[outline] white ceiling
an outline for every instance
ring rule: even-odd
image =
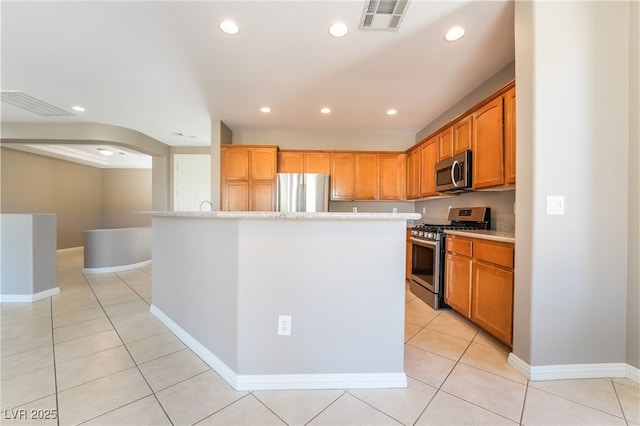
[[[514,59],[514,22],[512,1],[444,1],[410,0],[398,31],[358,30],[358,25],[366,0],[229,1],[176,1],[34,2],[2,0],[1,8],[1,90],[18,90],[72,113],[68,116],[41,116],[1,102],[2,122],[95,122],[131,128],[172,146],[209,146],[211,120],[222,120],[232,131],[371,131],[414,134]],[[459,42],[446,42],[442,34],[452,25],[463,25],[468,32]],[[338,20],[347,23],[350,32],[339,40],[328,35],[328,26]],[[240,33],[234,36],[223,34],[217,26],[223,19],[232,18],[240,25]],[[270,115],[258,111],[264,104],[272,108]],[[333,113],[324,116],[318,111],[327,105]],[[399,110],[396,116],[385,115],[390,107]],[[86,108],[85,112],[73,112],[74,104]]]

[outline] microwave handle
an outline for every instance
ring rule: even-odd
[[[456,160],[454,160],[454,161],[451,168],[451,180],[453,185],[457,188],[458,186],[457,180],[456,180],[454,172],[455,168],[460,166],[458,161]]]

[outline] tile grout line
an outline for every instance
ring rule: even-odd
[[[113,274],[115,275],[130,289],[145,303],[149,306],[150,306],[150,302],[149,304],[134,288],[129,285],[129,283],[116,272]],[[150,273],[149,275],[148,273],[149,277],[151,277]]]
[[[51,346],[53,366],[54,378],[54,390],[56,409],[56,422],[57,426],[60,426],[60,413],[58,395],[58,385],[57,370],[55,350],[54,324],[53,319],[53,299],[49,298],[51,321]]]
[[[119,333],[98,297],[93,288],[84,274],[83,275],[84,278],[97,301],[121,342],[134,364],[134,366],[147,385],[151,393],[169,421],[172,425],[176,425],[166,411],[164,407],[159,400],[156,394],[153,390],[147,379],[142,372],[127,346],[123,340]],[[108,412],[110,412],[128,405],[136,401],[132,401]],[[108,413],[102,413],[99,417]],[[117,278],[124,282],[120,277]],[[128,286],[128,284],[124,283]],[[146,397],[150,395],[146,395]]]
[[[274,411],[269,407],[259,398],[254,394],[254,391],[249,391],[248,393],[254,398],[263,406],[274,415],[279,419],[286,425],[290,425]]]
[[[623,418],[627,424],[628,425],[629,425],[629,421],[627,418],[626,414],[616,387],[613,378],[611,378],[611,383],[619,406],[623,416]]]
[[[342,393],[335,399],[323,409],[305,423],[305,426],[308,425],[330,407],[335,404],[338,400],[348,393],[348,390],[344,389],[342,389]]]

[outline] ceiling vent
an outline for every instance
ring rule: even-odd
[[[366,0],[359,28],[365,30],[397,30],[407,6],[408,0]]]
[[[0,91],[1,101],[33,113],[43,116],[70,116],[74,114],[39,99],[33,97],[21,91]]]

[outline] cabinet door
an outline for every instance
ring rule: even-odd
[[[473,117],[474,116],[470,115],[465,118],[457,122],[453,126],[453,154],[457,154],[465,151],[471,149],[473,133],[472,134]]]
[[[221,150],[221,177],[222,181],[231,180],[248,180],[249,176],[250,148],[232,147],[223,147]]]
[[[379,158],[378,154],[358,153],[355,156],[355,199],[360,200],[374,200],[378,199],[379,165]]]
[[[411,199],[420,198],[420,158],[421,150],[419,147],[414,149],[407,154],[407,198]]]
[[[405,169],[406,165],[406,158],[405,154],[380,154],[379,159],[379,200],[401,200],[405,199],[406,175]]]
[[[223,184],[223,190],[222,209],[226,211],[250,211],[249,198],[249,185],[248,181],[231,181]]]
[[[515,132],[516,127],[515,116],[516,100],[515,87],[508,91],[503,95],[504,101],[504,108],[505,156],[505,184],[512,184],[516,182],[516,136]]]
[[[512,346],[513,295],[513,270],[499,268],[480,262],[474,262],[473,266],[472,299],[472,320],[496,338],[509,346]]]
[[[449,127],[438,134],[438,161],[451,157],[453,154],[453,128]]]
[[[465,317],[470,318],[471,314],[471,289],[472,267],[472,259],[450,253],[446,253],[445,262],[445,300],[452,308]]]
[[[304,173],[318,173],[331,174],[331,157],[330,153],[305,153],[304,158]]]
[[[278,152],[278,161],[277,168],[278,172],[283,173],[302,173],[304,170],[304,154],[301,152]]]
[[[332,153],[331,158],[331,187],[332,199],[337,200],[350,200],[354,199],[354,153]]]
[[[472,170],[473,178],[473,188],[479,188],[500,185],[504,184],[504,172],[503,168],[504,160],[503,131],[502,127],[503,119],[503,101],[501,96],[500,96],[482,107],[473,113],[473,154]]]
[[[252,181],[250,188],[250,200],[251,198],[250,207],[250,211],[274,211],[275,207],[275,185],[273,181]]]
[[[250,179],[263,180],[274,180],[276,175],[277,149],[270,147],[266,147],[264,148],[251,148],[250,169]]]
[[[421,146],[421,172],[420,195],[424,197],[438,194],[435,189],[435,167],[437,160],[437,148],[438,146],[436,138],[432,138]]]

